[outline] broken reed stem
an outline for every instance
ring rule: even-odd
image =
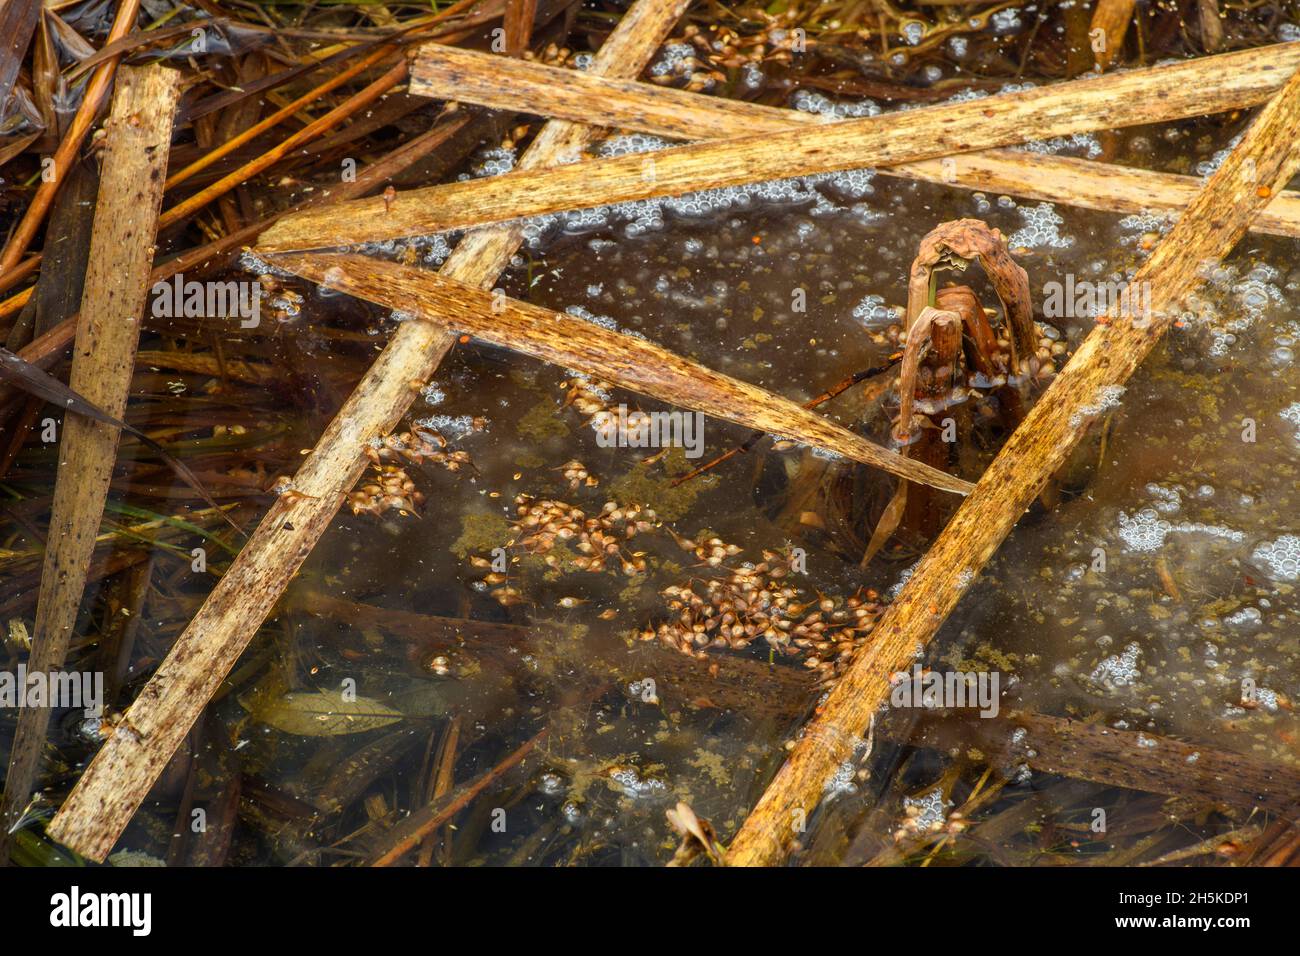
[[[0,277],[5,277],[19,262],[38,230],[97,115],[110,88],[120,55],[114,55],[98,66],[87,85],[83,100],[53,158],[51,179],[44,178],[18,226],[0,256]],[[106,47],[125,36],[134,28],[141,0],[123,0],[105,42]]]
[[[139,68],[122,67],[106,131],[106,145],[69,386],[118,420],[124,416],[150,277],[156,226],[175,111],[180,91],[178,72],[158,66]],[[63,419],[49,532],[40,586],[29,667],[32,672],[50,672],[63,666],[72,636],[113,473],[119,436],[118,428],[68,412]],[[8,831],[22,814],[38,772],[51,712],[49,707],[21,708],[0,809],[0,862],[7,861]]]
[[[956,312],[923,306],[914,318],[910,314],[903,358],[900,366],[898,384],[899,404],[898,423],[894,430],[894,440],[904,444],[916,437],[912,424],[917,379],[922,355],[925,350],[924,342],[931,341],[930,349],[934,350],[932,342],[937,327],[961,329],[961,316]],[[957,340],[960,344],[960,332]]]
[[[904,670],[931,639],[993,553],[1102,410],[1179,315],[1181,299],[1203,281],[1204,267],[1225,258],[1271,195],[1300,169],[1300,73],[1295,74],[1257,116],[1243,138],[1131,281],[1150,290],[1151,318],[1121,315],[1117,306],[1090,334],[1009,439],[878,623],[873,639],[860,650],[736,836],[727,858],[731,865],[775,864],[789,851],[793,822],[812,812],[835,768],[852,754],[853,747],[888,694],[890,675]]]
[[[381,854],[372,859],[367,865],[374,867],[388,867],[399,861],[403,856],[467,806],[481,792],[517,765],[550,735],[549,725],[529,739],[499,763],[452,793],[414,812],[385,835],[388,845]]]
[[[259,248],[266,252],[314,249],[401,238],[614,203],[682,195],[693,191],[918,160],[1118,126],[1130,126],[1254,105],[1270,96],[1300,64],[1299,42],[1055,85],[1049,87],[817,126],[741,137],[542,170],[519,169],[506,174],[402,192],[394,200],[367,199],[288,216],[263,235]]]
[[[503,21],[505,36],[505,54],[510,57],[520,57],[528,48],[537,12],[537,0],[507,0],[506,11]]]
[[[1019,711],[989,719],[968,714],[960,716],[925,715],[917,729],[902,742],[949,752],[954,748],[977,748],[994,762],[1010,767],[1022,762],[1039,772],[1139,791],[1227,804],[1247,809],[1259,808],[1294,816],[1300,805],[1300,779],[1295,770],[1248,754],[1244,755],[1214,747],[1138,731],[1125,730],[1027,711]],[[877,732],[887,739],[895,739],[889,721],[877,724]]]
[[[1090,23],[1089,38],[1092,42],[1095,64],[1104,71],[1122,50],[1124,39],[1134,12],[1136,0],[1099,0]],[[1101,35],[1097,36],[1099,30]]]
[[[0,277],[0,293],[5,292],[17,285],[38,271],[43,257],[37,253],[29,256],[12,269]],[[10,311],[3,311],[0,315],[7,315]]]
[[[558,312],[482,290],[424,270],[353,254],[309,254],[271,257],[272,264],[330,288],[392,308],[408,311],[451,331],[461,331],[494,345],[518,351],[555,365],[580,371],[612,384],[678,406],[789,438],[945,491],[965,493],[971,484],[873,443],[783,397],[712,370],[643,339],[610,330]]]
[[[679,140],[725,139],[825,124],[822,117],[804,112],[691,93],[640,82],[610,80],[583,72],[434,44],[420,46],[411,64],[410,92],[490,107],[571,119],[583,117],[602,125]],[[1200,178],[1025,151],[995,149],[877,168],[879,175],[937,183],[1119,213],[1181,213],[1204,185]],[[1300,238],[1300,191],[1281,192],[1250,226],[1252,232]]]
[[[101,749],[47,829],[48,835],[94,860],[104,859],[208,700],[214,694],[320,537],[368,464],[363,452],[368,441],[391,431],[417,397],[411,382],[426,382],[455,341],[453,334],[429,322],[404,322],[320,438],[292,481],[301,495],[283,495],[273,505],[127,713],[127,719],[146,735],[137,740],[114,735]],[[688,5],[688,0],[636,0],[603,43],[590,68],[593,72],[622,77],[637,76],[650,61]],[[487,289],[496,281],[523,240],[518,226],[477,230],[463,237],[442,268],[442,274]],[[579,155],[599,131],[554,120],[545,125],[521,159],[521,167],[538,167]]]
[[[1002,306],[1009,339],[1017,362],[1023,362],[1033,355],[1038,339],[1033,317],[1033,307],[1028,275],[1011,257],[1005,240],[998,229],[991,229],[982,220],[962,219],[939,224],[923,238],[909,272],[908,297],[905,327],[908,327],[929,303],[930,287],[936,271],[947,266],[949,254],[966,261],[979,261]]]

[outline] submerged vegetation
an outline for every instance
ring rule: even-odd
[[[669,0],[460,0],[454,3],[10,3],[4,6],[3,86],[0,419],[0,674],[98,675],[99,700],[0,700],[0,753],[6,761],[0,858],[21,865],[473,865],[1220,866],[1300,863],[1300,593],[1297,197],[1300,6],[1223,0],[678,4]]]

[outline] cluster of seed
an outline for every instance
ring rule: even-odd
[[[367,514],[379,515],[387,511],[397,511],[401,514],[417,513],[425,498],[400,463],[404,461],[415,464],[436,463],[454,473],[472,464],[467,451],[447,451],[447,440],[437,432],[423,431],[386,435],[369,443],[363,451],[373,465],[369,480],[347,496],[346,502],[354,515]]]
[[[293,321],[301,315],[303,296],[299,293],[284,287],[280,279],[268,273],[264,273],[257,278],[262,288],[261,304],[270,309],[270,318],[282,323]]]
[[[698,540],[682,537],[669,530],[679,548],[689,552],[702,563],[710,567],[720,567],[725,559],[739,555],[742,550],[739,546],[727,543],[715,536],[705,539],[701,535],[697,535]]]
[[[587,487],[596,487],[600,480],[590,473],[584,464],[575,459],[568,462],[560,467],[564,478],[569,481],[570,491],[576,491],[581,484]]]
[[[711,26],[705,30],[693,24],[687,26],[680,37],[666,44],[664,57],[651,69],[650,80],[661,85],[680,85],[685,80],[683,88],[695,92],[726,82],[726,71],[740,69],[754,70],[766,62],[790,62],[798,42],[798,35],[777,25],[774,21],[753,33],[743,35],[725,26]]]
[[[564,382],[562,386],[566,391],[564,406],[572,406],[581,414],[591,417],[601,412],[609,411],[608,393],[601,384],[585,378],[574,378]]]
[[[514,523],[515,535],[510,547],[532,555],[540,555],[548,567],[558,571],[573,570],[603,573],[613,560],[622,574],[630,577],[647,572],[645,552],[628,550],[629,543],[640,534],[654,530],[659,526],[656,512],[641,505],[622,506],[613,501],[606,502],[598,516],[588,516],[583,510],[563,501],[533,498],[522,494],[515,499],[518,518]],[[508,576],[494,570],[481,580],[492,588],[490,595],[507,606],[521,600],[518,590],[505,585]],[[492,568],[489,558],[475,556],[470,559],[471,566],[480,569]],[[575,598],[565,598],[559,604],[563,607],[572,607],[583,602]],[[576,551],[576,555],[554,549],[558,542]]]
[[[942,833],[957,835],[968,829],[969,823],[960,811],[954,811],[945,818],[941,815],[935,817],[927,813],[924,807],[911,802],[905,807],[901,824],[892,836],[897,844],[911,838]]]
[[[654,510],[638,505],[622,506],[614,501],[606,502],[598,516],[589,517],[580,509],[563,502],[531,499],[524,494],[516,498],[519,536],[516,543],[530,553],[547,555],[547,565],[558,568],[563,562],[559,556],[549,554],[557,540],[567,543],[579,554],[568,562],[577,569],[592,572],[604,572],[610,559],[616,560],[623,574],[630,576],[646,572],[644,552],[627,552],[626,547],[637,535],[654,530],[659,525]]]
[[[656,640],[690,657],[703,658],[711,648],[744,649],[760,637],[775,651],[791,657],[802,656],[804,666],[816,671],[821,686],[833,683],[858,645],[873,631],[882,610],[875,591],[862,591],[842,601],[820,596],[814,601],[787,580],[789,569],[781,554],[764,550],[761,564],[744,563],[736,569],[722,566],[722,559],[740,550],[712,539],[702,546],[688,547],[696,543],[682,538],[678,545],[693,552],[709,566],[722,569],[726,574],[668,587],[660,592],[672,617],[638,632],[642,641]]]
[[[393,464],[375,465],[375,473],[372,480],[347,496],[347,502],[355,516],[365,513],[377,515],[393,509],[404,515],[418,512],[418,508],[425,500],[424,495],[417,490],[413,481],[401,466]]]
[[[387,435],[370,443],[365,450],[365,454],[376,467],[403,459],[415,464],[430,462],[441,465],[453,473],[457,472],[463,467],[472,464],[468,453],[460,450],[446,451],[448,441],[440,433],[427,431],[418,433],[404,432],[394,435]]]
[[[1040,336],[1035,354],[1028,359],[1027,370],[1031,377],[1037,380],[1048,380],[1056,374],[1056,361],[1065,354],[1068,349],[1067,343],[1061,338],[1061,333],[1052,326],[1041,323],[1035,323]]]
[[[523,54],[523,59],[536,61],[548,66],[559,67],[569,65],[583,55],[575,56],[574,51],[551,41],[541,52],[535,52],[527,49]],[[586,58],[590,58],[589,53]]]
[[[629,411],[622,415],[616,414],[608,403],[608,393],[602,383],[581,379],[571,379],[562,384],[566,390],[565,407],[571,406],[590,419],[591,426],[600,436],[599,440],[607,446],[622,445],[635,448],[645,446],[652,419],[648,413],[641,411]]]

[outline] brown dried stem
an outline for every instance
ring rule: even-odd
[[[389,201],[367,199],[286,217],[261,238],[264,252],[315,249],[406,237],[612,203],[680,195],[697,190],[783,179],[794,176],[906,162],[1112,127],[1138,125],[1252,105],[1269,97],[1300,62],[1300,43],[1289,43],[1019,92],[783,132],[753,134],[723,142],[676,147],[648,155],[631,155],[544,170],[520,169],[507,174],[408,191]]]

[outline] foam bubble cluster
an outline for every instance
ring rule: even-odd
[[[835,101],[819,92],[801,89],[795,92],[791,98],[791,106],[799,111],[815,114],[829,120],[870,117],[881,114],[881,108],[872,100],[850,101]]]
[[[1158,513],[1153,509],[1144,509],[1131,518],[1122,511],[1118,517],[1119,529],[1117,534],[1129,550],[1137,552],[1150,552],[1160,549],[1173,529],[1172,523],[1159,517]]]
[[[641,133],[633,133],[611,137],[599,143],[594,151],[599,158],[611,158],[635,154],[640,154],[662,150],[673,146],[670,142],[654,135]]]
[[[1278,283],[1280,275],[1277,269],[1262,263],[1256,265],[1243,277],[1237,269],[1228,265],[1218,265],[1208,271],[1206,295],[1190,294],[1185,299],[1182,320],[1188,323],[1195,322],[1208,331],[1211,337],[1210,355],[1217,358],[1226,355],[1237,340],[1237,335],[1251,327],[1272,310],[1285,303],[1285,296]]]
[[[625,235],[631,238],[664,229],[666,212],[685,220],[707,218],[730,211],[747,210],[760,203],[783,205],[810,205],[809,214],[816,216],[826,216],[846,209],[830,197],[847,202],[872,194],[875,170],[865,168],[838,171],[744,185],[702,190],[675,197],[654,198],[537,216],[522,221],[523,237],[530,248],[539,248],[555,231],[576,234],[605,229],[616,223],[623,223]],[[644,134],[630,134],[610,138],[596,148],[597,155],[604,158],[653,153],[673,145],[661,138]],[[854,204],[847,209],[860,218],[871,218],[871,211]],[[858,104],[844,109],[869,111],[868,107]],[[647,174],[652,176],[652,168],[647,164]]]
[[[1125,216],[1118,221],[1119,227],[1126,231],[1142,234],[1153,232],[1164,234],[1171,229],[1175,220],[1175,216],[1168,214],[1144,213]]]
[[[1063,248],[1073,245],[1074,237],[1060,235],[1059,228],[1064,222],[1051,203],[1041,203],[1036,206],[1019,206],[1019,211],[1027,224],[1008,238],[1008,244],[1012,247],[1021,247],[1030,248],[1040,246]]]
[[[1076,133],[1066,137],[1057,137],[1045,140],[1030,140],[1018,147],[1023,150],[1043,154],[1056,154],[1069,151],[1078,151],[1088,158],[1094,159],[1101,155],[1103,151],[1100,141],[1093,133]]]
[[[855,782],[856,768],[850,760],[840,764],[833,775],[828,779],[824,787],[824,792],[829,795],[844,795],[856,793],[858,788]]]
[[[648,68],[648,74],[653,77],[676,77],[692,75],[696,64],[694,47],[688,43],[672,43],[664,46],[660,58]]]
[[[417,429],[424,429],[436,432],[450,441],[456,441],[477,430],[475,420],[469,415],[460,416],[434,415],[412,422]]]
[[[1142,553],[1156,551],[1163,547],[1170,533],[1201,534],[1239,543],[1245,540],[1244,533],[1227,527],[1196,522],[1171,522],[1161,517],[1155,508],[1146,508],[1131,517],[1122,511],[1119,515],[1117,535],[1130,551]]]
[[[1098,663],[1090,675],[1091,682],[1106,688],[1128,687],[1136,683],[1139,676],[1139,662],[1142,651],[1136,642],[1127,645],[1121,654],[1109,656]]]
[[[919,560],[899,574],[899,579],[889,588],[888,593],[891,598],[896,597],[902,590],[913,575],[920,562]]]
[[[1021,19],[1019,9],[1013,8],[995,11],[990,19],[991,27],[996,35],[1012,34],[1022,28],[1023,23]]]
[[[942,790],[938,788],[917,797],[904,797],[903,802],[904,813],[910,820],[914,828],[921,833],[939,829],[946,823],[948,809],[953,805],[944,798]]]
[[[495,147],[481,151],[476,155],[469,172],[461,174],[458,179],[463,181],[475,178],[482,178],[504,174],[513,170],[517,159],[517,155],[514,149],[502,147]]]
[[[885,304],[884,297],[873,294],[865,297],[852,309],[852,316],[868,327],[884,326],[893,323],[898,317],[894,309]]]
[[[637,768],[629,766],[615,768],[608,773],[611,783],[628,796],[633,798],[650,796],[665,792],[667,787],[663,781],[655,778],[642,776]]]
[[[1197,175],[1207,178],[1217,171],[1239,142],[1244,134],[1239,133],[1228,142],[1227,146],[1213,154],[1211,158],[1197,164],[1195,171]]]
[[[1252,554],[1252,560],[1267,571],[1270,576],[1277,580],[1291,581],[1300,579],[1300,536],[1287,534],[1280,537],[1275,541],[1262,543]]]
[[[446,235],[442,234],[437,234],[427,238],[422,254],[422,258],[425,263],[436,266],[441,266],[450,255],[452,250],[451,246]]]
[[[1262,612],[1257,608],[1250,605],[1231,614],[1224,618],[1225,623],[1233,626],[1242,627],[1258,626],[1262,621]]]
[[[1115,384],[1101,387],[1097,389],[1092,402],[1081,407],[1071,418],[1069,422],[1070,426],[1077,428],[1091,418],[1112,408],[1118,407],[1126,390],[1125,386]]]
[[[1296,402],[1281,411],[1279,415],[1282,419],[1288,422],[1297,428],[1295,439],[1300,442],[1300,402]]]
[[[1178,487],[1168,487],[1153,483],[1149,483],[1144,490],[1155,500],[1154,506],[1157,511],[1168,514],[1178,512],[1182,505],[1182,489]]]
[[[566,307],[565,313],[587,322],[615,332],[619,331],[619,327],[615,320],[608,316],[595,314],[581,305],[573,305]]]

